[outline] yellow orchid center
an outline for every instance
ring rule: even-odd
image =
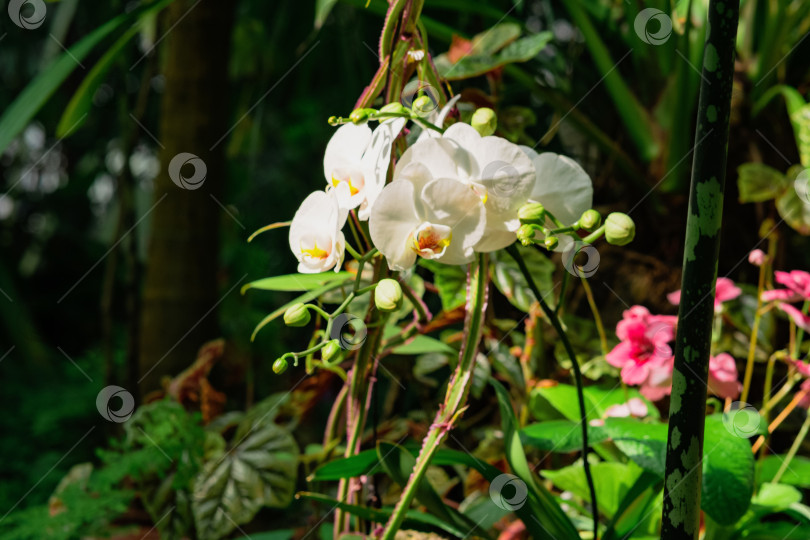
[[[487,189],[483,185],[474,183],[469,185],[474,192],[481,200],[482,204],[486,204],[488,199],[488,193]]]
[[[358,171],[350,172],[344,169],[337,169],[332,172],[331,179],[331,184],[333,188],[337,188],[341,182],[346,184],[348,186],[350,195],[353,196],[359,193],[364,186],[364,179],[362,174]]]
[[[452,241],[452,233],[449,227],[441,225],[436,225],[428,223],[423,223],[411,234],[411,247],[417,254],[425,258],[432,259],[442,256]]]
[[[312,248],[307,248],[301,247],[301,252],[313,258],[320,259],[324,259],[328,257],[329,253],[325,250],[318,247],[317,242],[314,242]]]

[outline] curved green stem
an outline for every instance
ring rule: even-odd
[[[587,413],[584,397],[583,382],[580,366],[570,341],[555,311],[551,309],[545,301],[517,247],[513,244],[506,248],[506,252],[514,259],[545,314],[563,343],[565,349],[573,368],[578,400],[583,443],[583,467],[589,490],[592,504],[593,526],[593,540],[598,540],[598,523],[599,519],[597,499],[595,487],[587,456],[589,447]]]
[[[419,486],[427,471],[431,460],[448,434],[465,409],[464,405],[472,382],[472,375],[475,364],[475,359],[482,333],[482,326],[487,296],[487,254],[479,254],[477,260],[470,266],[466,317],[465,324],[465,339],[460,352],[459,361],[453,376],[448,385],[445,398],[424,441],[416,463],[400,498],[383,533],[382,540],[393,540],[402,523]]]

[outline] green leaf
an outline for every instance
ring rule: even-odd
[[[549,418],[548,412],[550,408],[572,421],[579,422],[579,407],[576,387],[568,384],[559,384],[555,386],[535,388],[530,395],[530,409],[535,418],[542,420]],[[585,404],[587,416],[589,420],[602,418],[611,406],[621,404],[633,398],[638,398],[643,400],[647,406],[649,415],[654,418],[658,417],[657,411],[653,405],[641,395],[637,389],[629,388],[625,390],[619,387],[589,386],[584,389]]]
[[[418,334],[408,342],[393,349],[394,354],[409,355],[419,355],[431,353],[437,353],[455,355],[457,351],[445,343],[437,339],[424,335]],[[385,328],[386,339],[394,336],[403,329],[395,326],[389,326]]]
[[[314,26],[317,30],[321,28],[337,1],[338,0],[316,0]]]
[[[791,118],[794,128],[796,140],[800,156],[801,164],[805,167],[810,167],[810,103],[802,107],[798,110],[791,114]]]
[[[748,439],[735,436],[726,429],[722,420],[722,415],[713,415],[706,418],[703,460],[703,482],[701,494],[701,508],[716,522],[721,525],[731,525],[737,522],[749,508],[754,489],[754,458]]]
[[[159,0],[153,3],[114,17],[85,36],[41,71],[5,110],[0,118],[0,154],[4,151],[15,137],[20,133],[48,99],[79,64],[101,41],[127,23],[132,23],[144,16],[168,5],[172,0]],[[64,131],[70,131],[71,126]]]
[[[88,73],[66,107],[56,129],[56,136],[61,138],[67,136],[81,124],[91,109],[94,95],[103,82],[108,72],[127,44],[140,30],[139,25],[134,25],[120,36]]]
[[[810,458],[799,456],[794,457],[780,479],[780,483],[806,488],[810,487]],[[771,482],[784,461],[785,456],[772,455],[766,457],[762,460],[758,462],[757,483]]]
[[[522,440],[527,444],[546,452],[552,452],[565,453],[577,451],[582,449],[582,433],[579,423],[568,420],[551,420],[530,425],[521,430]],[[608,432],[601,426],[588,426],[588,438],[591,445],[601,443],[609,438]]]
[[[466,304],[467,276],[465,269],[461,266],[452,266],[422,259],[419,264],[431,271],[434,275],[434,284],[438,290],[442,305],[443,311],[449,311]]]
[[[253,533],[249,536],[244,536],[236,540],[291,540],[295,531],[292,529],[281,529],[277,530],[259,533]]]
[[[249,289],[256,289],[274,291],[309,291],[314,290],[329,284],[334,285],[340,282],[347,282],[356,276],[350,272],[325,272],[316,274],[294,274],[265,278],[248,283],[242,287],[241,292],[243,294]]]
[[[416,465],[416,458],[400,446],[380,440],[377,445],[377,455],[384,470],[399,486],[404,488],[407,484],[408,480]],[[446,506],[439,495],[424,477],[416,489],[416,498],[431,514],[461,530],[472,530],[476,528],[476,524],[456,510]]]
[[[515,261],[503,251],[499,251],[492,254],[493,262],[491,266],[492,279],[498,289],[509,301],[513,305],[524,312],[528,312],[533,304],[537,301],[526,280],[520,271]],[[537,249],[525,247],[518,245],[518,249],[547,303],[552,306],[556,303],[549,293],[553,290],[552,275],[556,266]]]
[[[296,482],[299,449],[293,437],[288,431],[274,424],[257,420],[252,423],[253,429],[231,449],[207,461],[194,483],[194,495],[192,503],[196,531],[200,540],[217,540],[226,536],[238,525],[249,522],[262,506],[284,508],[291,502]]]
[[[761,163],[746,163],[738,166],[738,177],[739,199],[741,203],[756,202],[763,202],[780,196],[789,186],[787,180],[783,174],[773,168]]]
[[[751,502],[755,505],[767,508],[773,512],[780,512],[788,509],[791,505],[801,502],[802,498],[801,492],[793,486],[783,484],[763,483],[760,487],[758,493],[753,498]]]
[[[607,517],[613,516],[618,509],[621,502],[636,481],[643,473],[642,469],[631,463],[627,464],[611,462],[601,462],[591,464],[591,470],[596,490],[600,513]],[[553,471],[547,470],[542,471],[542,475],[551,480],[561,490],[569,491],[590,504],[590,493],[582,465],[577,464]]]
[[[803,235],[810,235],[810,201],[806,200],[810,195],[810,181],[806,177],[802,180],[796,181],[802,172],[802,166],[794,166],[788,171],[787,176],[791,188],[786,190],[776,201],[776,207],[781,217],[795,230]],[[801,189],[797,189],[796,183],[801,184]]]
[[[663,486],[663,479],[645,470],[636,480],[619,504],[608,526],[603,533],[602,540],[616,540],[630,536],[634,531],[640,533],[649,529],[639,527],[645,521],[660,521],[660,516],[655,512],[651,512],[650,508],[661,493]]]
[[[520,24],[507,22],[508,23],[499,23],[487,30],[478,34],[472,38],[472,50],[474,54],[487,55],[492,55],[496,53],[504,47],[518,38],[521,32]]]
[[[528,61],[535,57],[551,40],[554,35],[550,32],[543,32],[522,38],[509,44],[496,54],[477,53],[474,48],[472,53],[461,57],[456,63],[452,63],[447,54],[438,55],[435,60],[436,67],[442,77],[448,80],[461,80],[480,76],[508,64]]]
[[[577,538],[579,534],[571,521],[548,490],[541,484],[535,481],[533,470],[529,465],[517,431],[518,423],[513,410],[508,392],[497,380],[491,378],[491,383],[495,390],[498,400],[504,436],[504,454],[513,472],[527,487],[529,497],[527,503],[514,511],[521,518],[532,538],[541,540],[561,538]]]
[[[393,512],[393,507],[377,509],[340,502],[330,497],[316,493],[304,492],[298,492],[296,497],[323,503],[331,509],[338,508],[346,512],[366,520],[375,522],[386,523]],[[429,527],[436,527],[455,536],[462,537],[466,535],[467,531],[460,530],[434,516],[413,510],[408,510],[403,523],[404,527],[420,530],[429,530]]]

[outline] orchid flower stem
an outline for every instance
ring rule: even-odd
[[[345,243],[345,248],[354,259],[358,260],[362,259],[362,255],[356,250],[348,243]]]
[[[554,309],[554,315],[558,317],[561,307],[564,302],[565,295],[570,278],[571,274],[566,271],[563,275],[561,288],[557,303]]]
[[[581,239],[584,243],[589,244],[593,243],[604,235],[606,226],[603,224],[587,236]]]
[[[583,467],[589,489],[592,506],[593,526],[593,539],[598,540],[598,529],[599,517],[596,491],[588,459],[589,444],[588,439],[588,425],[584,394],[582,373],[576,355],[569,339],[555,311],[550,308],[544,299],[521,255],[513,243],[505,251],[514,259],[545,314],[551,323],[563,344],[572,366],[577,390],[577,394],[580,413],[580,421],[583,441],[582,452]]]
[[[416,312],[420,323],[424,323],[427,322],[430,316],[424,304],[415,295],[411,287],[406,284],[408,283],[402,283],[402,287],[403,294],[411,304]]]
[[[793,358],[799,358],[801,355],[801,347],[804,336],[804,328],[798,328],[796,338],[796,356]],[[808,310],[810,307],[810,300],[805,300],[802,308],[802,312],[804,315],[808,315]]]
[[[792,389],[795,385],[796,377],[791,377],[779,390],[772,398],[765,400],[763,406],[760,411],[762,413],[767,413],[777,405]]]
[[[768,360],[767,364],[763,389],[763,394],[762,403],[766,404],[770,401],[771,397],[773,381],[773,375],[776,359],[776,355],[771,355]],[[768,420],[768,411],[763,408],[760,413],[764,418],[767,423]]]
[[[331,317],[327,312],[318,306],[314,304],[305,304],[306,308],[317,313],[322,317],[328,321]]]
[[[457,366],[447,387],[445,399],[438,412],[424,440],[414,467],[383,533],[382,540],[393,540],[407,513],[419,487],[425,476],[431,460],[454,425],[464,411],[467,398],[472,383],[476,357],[481,336],[487,297],[488,274],[487,267],[488,255],[479,253],[476,262],[471,263],[469,273],[464,339]]]
[[[350,219],[346,221],[348,221],[352,235],[357,246],[361,248],[363,244],[359,234],[354,220]],[[355,255],[358,251],[349,248],[348,243],[346,244],[347,249],[353,257],[357,258]]]
[[[581,282],[586,294],[587,299],[593,315],[595,324],[596,325],[600,340],[601,352],[605,357],[608,353],[608,348],[606,335],[602,320],[591,288],[586,277],[580,272]]]
[[[807,415],[798,433],[775,476],[771,482],[774,483],[778,483],[785,472],[788,468],[789,464],[796,454],[810,429],[810,415]]]
[[[768,435],[772,434],[779,426],[799,404],[807,395],[810,390],[801,390],[796,393],[791,401],[768,426],[767,431]],[[760,436],[752,447],[752,452],[756,453],[761,447],[765,441],[765,436]]]
[[[763,264],[760,268],[757,293],[757,303],[752,326],[749,350],[747,359],[742,392],[740,398],[740,402],[747,402],[752,378],[759,328],[762,315],[760,312],[762,305],[762,294],[764,289],[766,270],[767,265]]]

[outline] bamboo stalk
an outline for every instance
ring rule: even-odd
[[[714,301],[726,167],[736,35],[739,16],[739,0],[710,0],[708,11],[709,30],[706,37],[696,134],[697,145],[694,154],[683,267],[682,291],[676,341],[666,463],[661,540],[696,540],[699,534],[702,454]]]

